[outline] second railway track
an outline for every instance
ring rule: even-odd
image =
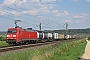
[[[56,43],[57,44],[61,42],[59,41],[55,41],[51,42],[41,43],[34,44],[24,45],[17,46],[13,46],[7,47],[9,46],[5,47],[0,47],[0,52],[5,52],[9,51],[22,49],[27,48],[39,46],[44,45],[52,44]]]

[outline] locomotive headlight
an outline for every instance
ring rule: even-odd
[[[13,37],[16,37],[16,35],[13,35]]]
[[[10,35],[7,35],[7,37],[10,37]]]

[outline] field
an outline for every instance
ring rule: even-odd
[[[80,39],[82,40],[70,41],[64,42],[57,45],[50,46],[39,48],[31,49],[27,49],[19,51],[13,51],[12,53],[10,52],[6,53],[1,56],[0,60],[78,60],[78,59],[84,52],[84,51],[86,44],[86,40],[84,39]]]

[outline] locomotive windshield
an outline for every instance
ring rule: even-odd
[[[16,30],[8,30],[7,33],[16,33]]]

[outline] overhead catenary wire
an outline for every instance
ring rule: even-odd
[[[14,10],[20,13],[20,12],[22,13],[21,11],[14,8],[11,8],[11,7],[6,7],[12,10]],[[39,17],[39,15],[36,15],[36,16],[35,15],[30,15],[31,16],[39,18],[41,20],[43,19]],[[22,18],[26,20],[29,20],[29,18],[24,17],[20,16]],[[31,23],[28,22],[25,22],[23,21],[23,23],[28,23],[28,24],[31,24]],[[49,24],[47,24],[46,25],[42,27],[43,28],[51,23],[49,22]],[[28,10],[20,7],[19,8],[23,9],[23,10]],[[6,12],[6,13],[13,14],[9,12]],[[17,5],[13,4],[13,5],[15,5],[16,7],[18,7]],[[36,24],[32,23],[32,24],[37,26]],[[10,3],[10,1],[8,1]],[[13,15],[15,15],[14,13]],[[44,17],[43,18],[45,19]],[[24,13],[25,13],[25,12]],[[29,15],[28,16],[29,16]]]
[[[14,20],[12,21],[17,20],[10,17],[8,17],[8,18],[1,15],[0,17],[3,18],[11,20]],[[28,24],[26,23],[31,24],[35,25],[35,23],[26,22],[22,21],[22,22]],[[4,12],[14,15],[14,14],[4,11]]]
[[[4,17],[5,16],[0,16],[0,17],[6,19],[13,20],[15,19]]]
[[[28,10],[18,6],[14,4],[13,5],[22,9],[23,10],[28,11]],[[32,16],[38,18],[39,15],[29,15],[27,16]],[[8,7],[9,8],[16,11],[21,12],[21,11]],[[10,3],[12,2],[8,1],[6,2]],[[23,11],[23,13],[24,13],[24,12]],[[40,18],[39,17],[39,19],[40,19]]]
[[[41,20],[43,19],[39,17],[41,15],[29,15],[27,16],[32,16],[37,18]],[[22,9],[23,10],[29,11],[28,10],[21,7],[17,5],[13,4],[13,5]],[[21,12],[21,11],[8,7],[9,8],[16,11]],[[12,2],[8,1],[6,2],[10,3]],[[45,18],[44,16],[43,18]]]
[[[16,11],[20,13],[21,12],[22,14],[22,12],[14,8],[13,8],[6,6],[8,8]],[[36,15],[29,15],[27,16],[32,16],[38,18],[39,15],[35,16]],[[20,8],[24,10],[27,10],[25,9],[20,7],[14,4],[13,5]],[[23,17],[22,18],[29,20],[29,18]],[[6,1],[10,3],[12,2],[8,1]],[[23,12],[23,13],[27,14],[24,12]],[[10,14],[9,11],[8,13]],[[15,15],[14,13],[13,15]],[[21,17],[21,16],[20,15],[20,17]],[[39,17],[39,19],[40,19],[40,18]]]
[[[3,12],[13,15],[17,15],[12,13],[11,13],[7,11],[3,10]],[[28,19],[28,20],[30,19],[20,16],[21,17],[25,19],[25,20]],[[8,7],[10,9],[15,10],[15,9]],[[2,16],[2,18],[6,18],[7,19],[6,17]],[[30,24],[34,24],[35,25],[34,23],[30,23]],[[12,19],[10,20],[14,20],[16,19]],[[25,22],[23,23],[27,23],[29,22]],[[19,12],[21,11],[16,10]],[[1,17],[1,16],[0,15],[0,17]]]
[[[29,11],[28,10],[21,7],[17,5],[13,4],[13,5],[22,9],[23,10]],[[19,11],[19,10],[8,7],[9,8],[16,11],[20,12],[22,11]],[[38,17],[40,15],[29,15],[31,16]],[[8,1],[6,2],[10,3],[12,2]],[[40,19],[40,18],[39,17],[39,19]],[[42,18],[41,17],[41,19],[42,19]]]
[[[13,15],[17,15],[10,12],[8,12],[4,10],[3,11],[3,12]],[[25,17],[19,16],[20,17],[24,18],[25,20]]]
[[[0,16],[2,18],[14,21],[14,19],[13,18],[9,18],[2,16]],[[33,24],[28,22],[22,21],[20,22],[27,24],[28,23],[29,24]],[[34,22],[33,25],[35,25]]]
[[[16,11],[20,12],[22,12],[13,8],[8,7],[8,8]],[[11,12],[3,11],[10,14],[14,15],[16,14],[9,13]],[[23,18],[26,20],[26,19],[30,20],[28,18],[22,17]],[[39,15],[36,17],[39,18],[40,20],[43,19],[38,17]],[[21,16],[20,15],[20,17],[21,17]],[[25,21],[25,23],[26,23],[26,22]]]

